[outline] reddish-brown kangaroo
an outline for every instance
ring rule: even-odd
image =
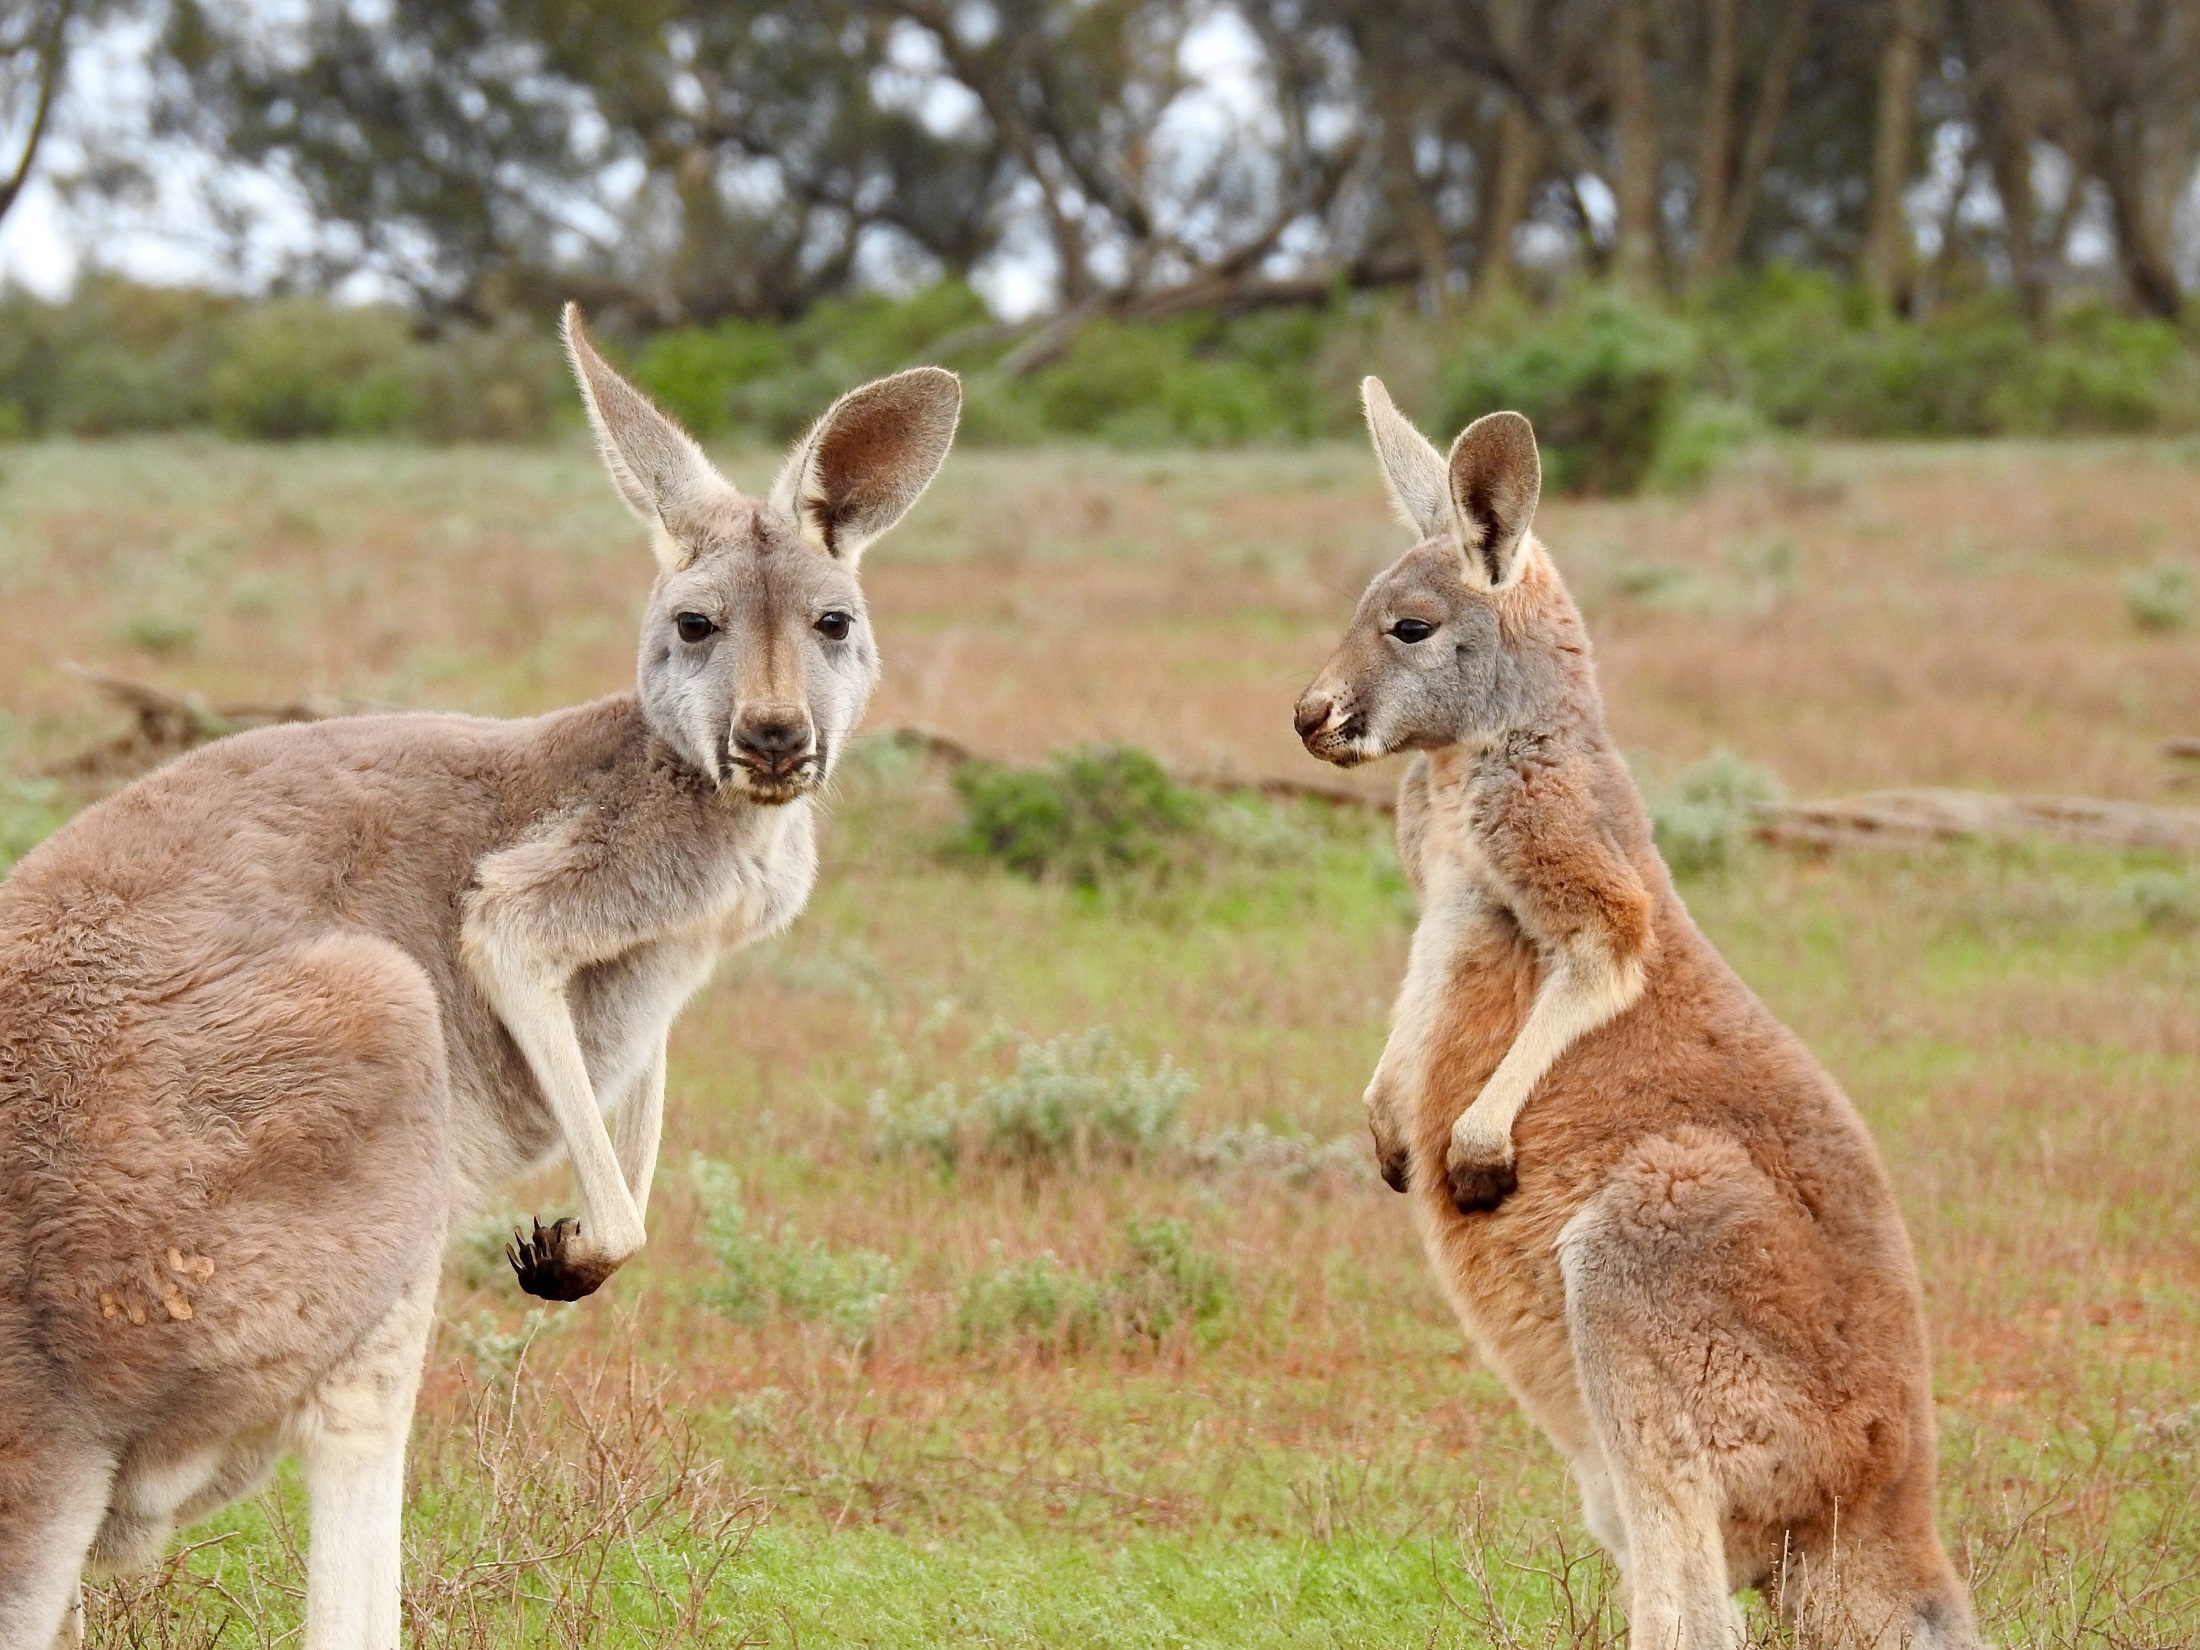
[[[194,753],[87,811],[23,861],[0,889],[0,1650],[38,1650],[72,1636],[81,1573],[148,1562],[174,1529],[252,1488],[285,1450],[299,1456],[310,1506],[307,1650],[397,1650],[404,1452],[446,1232],[500,1184],[565,1154],[581,1206],[513,1251],[522,1286],[550,1299],[585,1295],[639,1248],[662,1116],[667,1029],[722,950],[783,928],[804,904],[816,870],[812,800],[860,720],[879,670],[855,568],[864,548],[915,503],[949,450],[961,400],[953,375],[924,367],[851,391],[795,447],[767,500],[745,497],[595,353],[570,309],[567,340],[604,461],[657,550],[634,691],[529,720],[387,715],[246,733]]]
[[[1637,1650],[1731,1650],[1746,1639],[1735,1591],[1763,1587],[1812,1644],[1957,1650],[1978,1645],[1969,1602],[1934,1528],[1934,1420],[1917,1267],[1869,1132],[1831,1078],[1738,978],[1690,920],[1655,849],[1644,805],[1607,731],[1583,621],[1531,526],[1542,478],[1529,421],[1506,411],[1477,420],[1443,457],[1368,379],[1366,413],[1391,498],[1420,541],[1369,584],[1342,641],[1297,705],[1297,728],[1311,753],[1342,766],[1412,750],[1399,798],[1399,848],[1423,909],[1389,1037],[1365,1099],[1384,1179],[1412,1198],[1434,1267],[1469,1337],[1572,1464],[1589,1529],[1619,1562]]]

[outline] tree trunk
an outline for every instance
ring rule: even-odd
[[[2039,92],[2031,59],[2039,43],[2024,37],[2007,0],[1958,0],[1955,13],[1976,102],[1979,133],[2001,210],[2012,286],[2027,324],[2036,335],[2044,335],[2050,317],[2052,294],[2048,261],[2041,248],[2041,213],[2032,178],[2032,145],[2039,132]]]
[[[15,165],[6,179],[0,179],[0,218],[12,208],[31,175],[67,72],[69,28],[76,0],[55,0],[32,36],[35,40],[35,60],[32,72],[36,84],[31,118]]]
[[[1886,0],[1886,30],[1881,56],[1874,135],[1872,176],[1860,273],[1875,302],[1885,308],[1901,301],[1908,273],[1909,238],[1903,216],[1903,193],[1909,178],[1915,131],[1916,98],[1923,58],[1923,0]]]
[[[1708,276],[1725,272],[1739,258],[1762,186],[1783,126],[1794,77],[1807,40],[1810,0],[1791,0],[1764,69],[1750,126],[1743,144],[1740,164],[1704,274]]]
[[[1516,268],[1514,243],[1517,231],[1526,219],[1541,169],[1544,148],[1540,131],[1527,113],[1509,98],[1500,116],[1497,161],[1481,217],[1481,235],[1476,284],[1476,301],[1488,301],[1511,289]]]
[[[1412,125],[1413,103],[1400,76],[1393,69],[1377,71],[1374,100],[1381,125],[1380,161],[1385,192],[1406,234],[1419,275],[1418,284],[1423,308],[1430,314],[1440,313],[1448,305],[1451,273],[1449,245],[1427,190],[1423,187],[1415,160]]]
[[[2144,314],[2174,319],[2182,308],[2182,294],[2150,212],[2146,180],[2144,127],[2138,111],[2125,106],[2110,113],[2103,121],[2097,169],[2112,208],[2119,264],[2134,303]]]
[[[1737,50],[1738,0],[1709,0],[1709,35],[1698,146],[1696,232],[1690,271],[1693,280],[1700,283],[1715,271],[1716,251],[1722,243],[1732,184],[1734,108],[1738,77]]]
[[[1614,193],[1618,212],[1612,262],[1621,281],[1646,287],[1655,280],[1659,247],[1657,213],[1658,134],[1651,79],[1648,0],[1620,0],[1614,18],[1612,95],[1617,152]]]

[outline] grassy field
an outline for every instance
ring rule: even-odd
[[[1609,1572],[1582,1533],[1553,1455],[1462,1348],[1397,1201],[1373,1179],[1357,1117],[1412,918],[1383,824],[1357,810],[1220,801],[1167,873],[1089,891],[948,857],[958,798],[935,763],[881,739],[854,753],[833,808],[819,893],[790,936],[730,960],[679,1028],[650,1249],[594,1300],[543,1310],[517,1293],[486,1222],[455,1244],[416,1437],[408,1606],[419,1645],[1605,1645],[1619,1637]],[[1697,918],[1858,1099],[1888,1156],[1926,1277],[1943,1421],[1943,1526],[2001,1643],[2113,1649],[2200,1641],[2200,870],[2141,855],[2005,846],[1810,859],[1759,850],[1683,884]],[[1770,768],[1799,797],[1918,782],[2166,800],[2162,737],[2200,733],[2200,638],[2136,601],[2200,543],[2200,456],[2163,446],[1999,446],[1774,454],[1690,500],[1550,504],[1541,527],[1590,614],[1616,730],[1653,783],[1722,746]],[[223,701],[316,692],[401,705],[524,714],[624,685],[647,554],[583,451],[431,451],[160,443],[0,448],[0,687],[10,779],[0,831],[17,851],[79,798],[36,773],[117,722],[62,662],[116,669]],[[1288,715],[1368,572],[1401,546],[1363,451],[1168,457],[1058,451],[960,456],[910,525],[874,552],[866,581],[889,663],[872,725],[921,723],[1007,757],[1128,739],[1187,769],[1315,778]],[[164,1571],[99,1595],[95,1641],[111,1645],[282,1644],[297,1620],[303,1504],[290,1478],[197,1532]],[[1064,1155],[985,1123],[1080,1082],[1131,1118]],[[516,1189],[504,1217],[565,1206],[556,1184]],[[732,473],[761,486],[768,456],[732,454]]]

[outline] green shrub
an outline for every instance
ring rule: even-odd
[[[738,1323],[757,1324],[774,1315],[823,1324],[848,1345],[867,1342],[893,1290],[897,1271],[888,1257],[869,1250],[835,1251],[819,1240],[800,1240],[786,1223],[752,1230],[740,1200],[738,1179],[725,1164],[697,1158],[690,1173],[705,1209],[704,1242],[720,1266],[720,1277],[703,1292],[706,1302]]]
[[[1694,331],[1682,321],[1610,290],[1596,290],[1517,331],[1509,327],[1493,338],[1471,340],[1444,378],[1440,427],[1452,432],[1490,411],[1509,407],[1530,417],[1542,450],[1546,486],[1553,490],[1625,495],[1647,481],[1674,431],[1691,388],[1698,352]]]
[[[2189,375],[2189,355],[2175,326],[2092,306],[2063,313],[2046,340],[2035,339],[2007,295],[1986,295],[1944,306],[1922,321],[1901,321],[1878,312],[1860,291],[1823,272],[1780,267],[1722,284],[1699,308],[1721,322],[1705,329],[1714,346],[1707,372],[1775,425],[1825,434],[1867,437],[1931,437],[2136,431],[2182,420],[2180,377]]]
[[[1157,1344],[1180,1324],[1196,1332],[1207,1330],[1225,1313],[1230,1301],[1229,1282],[1219,1261],[1196,1248],[1189,1227],[1180,1220],[1166,1218],[1151,1221],[1127,1220],[1123,1228],[1131,1259],[1110,1281],[1124,1335]]]
[[[2200,878],[2190,873],[2151,868],[2134,874],[2124,884],[2124,893],[2146,927],[2164,932],[2186,932],[2200,926]]]
[[[1355,1180],[1372,1176],[1373,1153],[1364,1131],[1321,1141],[1307,1134],[1275,1132],[1262,1123],[1227,1128],[1198,1140],[1191,1149],[1191,1162],[1205,1174],[1246,1172],[1270,1175],[1293,1185],[1306,1186],[1326,1179]]]
[[[2141,629],[2167,632],[2181,629],[2192,621],[2196,596],[2194,572],[2186,565],[2173,561],[2162,561],[2153,566],[2128,573],[2122,584],[2127,611],[2133,623]]]
[[[245,310],[233,325],[227,349],[212,371],[209,383],[216,423],[229,434],[268,440],[389,433],[407,425],[414,406],[406,368],[411,347],[410,326],[403,314],[386,306],[344,308],[309,299],[284,299]]]
[[[541,438],[579,417],[566,363],[552,328],[508,317],[489,327],[450,327],[430,343],[409,343],[404,361],[408,411],[403,432],[431,442],[522,442]]]
[[[1128,446],[1184,443],[1213,446],[1310,434],[1304,358],[1281,335],[1234,327],[1208,317],[1161,323],[1096,322],[1081,329],[1062,361],[1034,375],[1028,393],[1045,428],[1061,434],[1094,435]]]
[[[1725,749],[1688,768],[1651,795],[1654,841],[1672,873],[1683,877],[1716,870],[1733,861],[1748,840],[1758,805],[1780,800],[1780,788],[1772,773]]]
[[[1205,814],[1205,798],[1174,781],[1149,754],[1125,745],[1074,750],[1035,768],[971,762],[957,769],[953,782],[964,806],[963,824],[949,847],[958,857],[995,862],[1033,878],[1052,878],[1091,888],[1121,873],[1160,870],[1174,860],[1198,829]]]
[[[659,333],[645,344],[633,362],[633,379],[694,434],[706,437],[720,434],[737,423],[748,410],[743,393],[756,382],[787,370],[794,361],[784,330],[766,323],[730,320],[712,328],[684,328]]]
[[[1166,1059],[1149,1068],[1132,1059],[1106,1027],[1096,1027],[1080,1035],[1021,1044],[1014,1070],[964,1098],[949,1084],[898,1105],[882,1093],[871,1100],[874,1150],[927,1155],[949,1170],[965,1162],[1034,1170],[1080,1167],[1103,1161],[1130,1162],[1151,1155],[1177,1140],[1183,1106],[1197,1084]]]
[[[652,335],[633,357],[635,381],[699,436],[737,433],[777,441],[796,436],[839,394],[870,378],[918,364],[961,355],[972,337],[990,331],[989,316],[976,292],[960,281],[942,281],[906,299],[872,293],[822,301],[793,323],[731,318],[714,326],[672,329]]]
[[[993,1263],[963,1280],[956,1303],[955,1328],[958,1349],[967,1352],[1024,1348],[1043,1358],[1074,1356],[1106,1342],[1112,1329],[1110,1307],[1101,1281],[1063,1264],[1050,1251],[1021,1261],[1005,1261],[999,1243],[993,1245]]]
[[[1120,1229],[1127,1257],[1115,1268],[1100,1277],[1066,1266],[1050,1252],[1022,1261],[1004,1261],[996,1244],[992,1264],[964,1278],[957,1292],[955,1335],[959,1350],[990,1352],[1022,1350],[1047,1359],[1098,1350],[1150,1351],[1180,1333],[1203,1339],[1214,1332],[1232,1304],[1229,1280],[1220,1260],[1198,1249],[1187,1224],[1175,1219],[1133,1220]]]
[[[0,876],[4,873],[68,820],[71,811],[61,797],[59,786],[49,780],[0,775]]]

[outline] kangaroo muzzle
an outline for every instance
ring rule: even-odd
[[[806,711],[793,707],[769,706],[745,709],[733,720],[728,752],[732,769],[750,793],[765,801],[787,801],[814,783],[821,765],[814,725]]]

